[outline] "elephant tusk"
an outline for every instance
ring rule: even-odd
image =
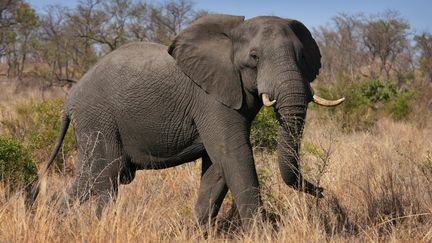
[[[318,95],[313,94],[313,102],[319,105],[330,107],[339,105],[340,104],[345,101],[345,99],[344,97],[337,100],[328,100],[318,96]]]
[[[268,94],[264,93],[262,95],[262,100],[264,105],[268,107],[269,107],[273,106],[276,102],[276,100],[270,101]]]

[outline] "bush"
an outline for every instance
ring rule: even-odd
[[[375,104],[379,102],[386,101],[387,101],[391,98],[397,95],[397,94],[396,90],[394,86],[388,82],[380,80],[367,80],[365,81],[357,83],[359,84],[354,85],[354,91],[358,92],[359,94],[367,100],[369,104]]]
[[[398,91],[393,84],[387,81],[379,80],[366,80],[354,82],[348,82],[340,80],[331,86],[320,85],[317,89],[319,94],[324,97],[335,98],[342,95],[346,97],[346,101],[340,106],[334,108],[324,109],[319,109],[321,113],[327,114],[338,122],[343,130],[363,130],[368,129],[373,126],[380,117],[388,116],[396,120],[403,120],[409,116],[411,109],[410,104],[415,95],[415,91]]]
[[[37,179],[37,169],[35,164],[32,160],[28,151],[24,148],[22,144],[15,139],[9,138],[4,136],[0,136],[0,181],[9,185],[9,190],[15,190],[27,185],[28,185]]]
[[[275,112],[271,108],[267,108],[263,107],[257,115],[254,120],[252,124],[251,133],[251,142],[253,147],[273,151],[277,148],[277,136],[278,122],[276,118]]]
[[[37,103],[27,103],[16,106],[16,117],[5,119],[0,122],[5,126],[7,134],[12,137],[16,138],[23,142],[24,147],[30,152],[37,163],[45,162],[51,153],[57,137],[60,131],[61,117],[64,101],[60,100],[48,100]],[[74,144],[70,127],[63,143],[63,152],[66,156],[72,152],[74,148]],[[60,163],[56,163],[60,166]]]
[[[398,95],[395,99],[391,100],[386,109],[387,112],[393,119],[398,120],[402,120],[408,117],[412,109],[411,108],[411,102],[415,96],[416,93],[412,91],[408,92],[406,92]]]

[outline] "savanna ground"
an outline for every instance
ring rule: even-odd
[[[100,57],[126,43],[145,40],[169,45],[174,37],[194,19],[211,11],[199,9],[190,0],[167,0],[159,4],[132,0],[80,1],[73,9],[53,4],[38,12],[25,0],[7,0],[0,3],[0,91],[0,242],[97,242],[214,241],[275,242],[362,241],[432,242],[432,33],[418,32],[396,11],[388,10],[375,14],[338,14],[326,23],[311,30],[322,54],[320,75],[313,85],[317,93],[326,98],[347,97],[345,104],[328,110],[310,104],[301,152],[302,171],[308,178],[326,189],[324,198],[319,200],[285,186],[279,174],[275,153],[277,123],[270,109],[261,110],[255,121],[251,135],[265,209],[280,216],[277,232],[270,224],[257,220],[254,228],[244,233],[234,230],[217,230],[233,221],[229,210],[233,199],[228,196],[219,215],[219,227],[212,228],[205,239],[203,230],[196,227],[193,210],[199,184],[200,161],[160,171],[139,171],[135,180],[129,185],[121,186],[118,200],[106,210],[101,220],[95,219],[93,202],[73,207],[67,215],[61,215],[55,202],[72,180],[76,154],[70,128],[55,164],[43,184],[43,190],[32,212],[26,211],[24,205],[24,190],[36,177],[37,169],[44,165],[51,151],[60,127],[59,118],[68,87],[51,87],[65,84],[65,78],[78,80]]]
[[[320,115],[320,108],[309,109],[302,147],[302,170],[309,179],[318,183],[326,189],[324,198],[319,200],[308,195],[295,191],[284,184],[279,174],[275,153],[255,148],[255,158],[260,180],[265,209],[281,216],[276,232],[270,224],[257,219],[254,228],[247,232],[223,230],[218,227],[211,228],[206,239],[203,229],[196,228],[193,209],[197,196],[200,177],[200,161],[168,169],[156,171],[139,171],[132,184],[121,186],[117,202],[109,205],[100,221],[95,217],[93,201],[80,206],[74,205],[66,215],[59,213],[53,198],[62,194],[71,180],[71,172],[75,159],[73,149],[62,156],[68,166],[51,172],[47,177],[36,207],[30,212],[25,210],[23,191],[10,191],[4,182],[0,188],[0,242],[150,242],[227,241],[260,242],[383,241],[432,241],[432,127],[431,116],[426,109],[415,118],[398,122],[386,117],[379,118],[370,129],[346,131],[339,129],[338,122],[329,115]],[[66,94],[63,88],[53,88],[43,91],[34,88],[22,89],[18,93],[11,82],[2,82],[0,90],[0,120],[11,120],[21,117],[19,107],[55,98],[63,99]],[[228,194],[219,217],[219,224],[225,224],[232,199]],[[33,154],[40,167],[46,159],[54,141],[43,149],[49,152]],[[6,133],[9,126],[2,123],[0,134]],[[23,131],[30,126],[24,122]]]

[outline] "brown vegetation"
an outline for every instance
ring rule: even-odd
[[[255,120],[252,138],[265,209],[280,216],[277,232],[269,223],[257,219],[255,227],[250,231],[243,233],[235,229],[235,223],[227,217],[232,197],[227,197],[219,217],[218,226],[210,229],[207,236],[209,241],[278,242],[317,241],[432,241],[432,38],[430,33],[421,33],[411,37],[409,23],[392,10],[374,16],[354,15],[337,15],[330,26],[317,28],[313,33],[321,49],[323,66],[317,81],[313,85],[316,90],[327,97],[345,95],[348,99],[343,106],[327,110],[311,105],[308,114],[302,148],[302,170],[308,178],[326,189],[324,198],[320,200],[287,187],[280,176],[274,153],[277,123],[271,110],[263,110]],[[64,99],[71,84],[60,79],[76,80],[102,55],[129,41],[153,41],[166,43],[191,20],[207,12],[195,10],[189,1],[173,1],[157,6],[127,0],[115,1],[84,0],[73,10],[51,5],[45,13],[37,13],[23,0],[9,0],[0,4],[0,136],[11,137],[21,143],[39,167],[45,162],[52,146],[57,129],[51,118],[60,111],[57,101]],[[3,181],[0,158],[0,242],[106,242],[204,241],[205,229],[197,228],[193,211],[199,183],[200,161],[160,171],[139,171],[136,178],[130,185],[122,186],[116,203],[111,204],[100,221],[95,218],[93,201],[73,208],[66,214],[60,213],[56,202],[70,182],[75,158],[71,138],[58,161],[58,169],[51,172],[44,182],[44,190],[33,212],[25,211],[23,190],[11,192],[7,181]],[[63,161],[69,167],[61,167]]]
[[[430,179],[432,175],[432,124],[420,127],[411,122],[396,122],[386,118],[380,119],[374,129],[348,133],[341,131],[335,121],[321,118],[317,111],[311,111],[308,115],[303,144],[302,169],[308,177],[326,188],[325,198],[318,201],[314,198],[286,187],[279,174],[274,153],[257,151],[255,155],[266,209],[281,216],[278,232],[267,223],[258,221],[255,229],[246,233],[221,233],[214,229],[208,235],[210,241],[216,240],[269,241],[310,241],[333,240],[337,241],[394,240],[398,241],[417,240],[427,241],[432,239],[432,189]],[[132,241],[203,241],[203,230],[196,228],[193,212],[199,181],[200,162],[198,162],[160,171],[140,171],[132,184],[121,187],[118,200],[107,209],[101,221],[97,220],[94,214],[94,204],[90,203],[74,208],[66,215],[60,214],[55,203],[55,194],[60,195],[71,181],[70,174],[51,173],[45,183],[45,191],[33,213],[25,212],[23,194],[7,195],[3,186],[0,190],[0,234],[5,242],[16,241],[32,242],[71,241],[103,242],[108,240],[117,242]],[[220,216],[224,217],[231,201],[228,197]],[[65,163],[72,163],[73,157]]]

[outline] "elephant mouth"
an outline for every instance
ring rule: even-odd
[[[312,101],[317,104],[322,106],[331,107],[336,106],[344,102],[345,101],[345,97],[340,98],[335,100],[329,100],[321,97],[315,94],[314,95],[314,91],[311,86],[310,88],[313,95],[312,100]],[[275,105],[277,101],[275,100],[273,100],[271,101],[268,94],[267,93],[263,93],[261,97],[262,97],[262,101],[265,107],[270,107]]]

